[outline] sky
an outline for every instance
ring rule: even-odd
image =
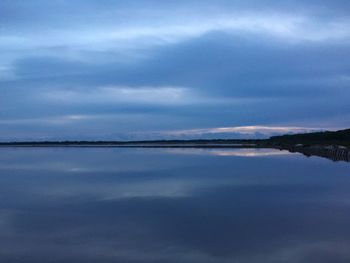
[[[264,137],[276,134],[329,129],[333,130],[350,127],[350,2],[346,0],[275,1],[269,0],[114,0],[30,0],[0,0],[0,140],[64,140],[113,139],[118,140],[176,138],[249,138]]]

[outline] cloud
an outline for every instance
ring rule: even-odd
[[[83,90],[79,91],[75,90],[62,90],[48,91],[42,95],[51,101],[65,103],[86,103],[93,104],[108,103],[137,104],[158,104],[162,105],[177,104],[182,104],[189,100],[188,90],[186,88],[178,87],[122,87],[109,86],[105,87],[100,87],[89,91]]]
[[[201,138],[201,139],[208,138],[233,138],[240,139],[249,138],[253,139],[258,138],[265,138],[277,135],[285,134],[302,133],[336,129],[331,127],[305,127],[283,126],[274,126],[248,126],[226,127],[205,128],[197,129],[191,129],[179,130],[167,131],[149,132],[145,132],[142,134],[148,138],[162,138],[173,139],[184,138],[188,139]],[[142,132],[138,135],[141,136]]]
[[[343,1],[287,1],[279,2],[267,0],[259,1],[197,1],[125,1],[52,1],[33,0],[29,3],[21,1],[3,1],[0,5],[1,36],[0,47],[1,60],[0,65],[0,120],[2,130],[9,134],[27,133],[40,128],[40,134],[47,132],[55,134],[49,127],[55,123],[78,134],[82,133],[76,123],[89,122],[99,123],[100,130],[111,129],[119,134],[121,123],[109,124],[114,116],[130,116],[130,124],[122,122],[128,133],[144,130],[189,130],[210,127],[241,126],[298,126],[302,127],[345,126],[350,110],[348,100],[350,93],[348,88],[350,60],[349,38],[349,17],[344,11],[349,4]],[[141,115],[148,120],[148,124],[143,123],[136,127],[132,118]],[[80,120],[70,121],[66,116],[91,116]]]
[[[80,28],[52,30],[43,35],[39,32],[30,32],[19,35],[9,32],[0,37],[1,48],[7,50],[24,50],[62,48],[79,51],[84,50],[106,51],[111,50],[117,50],[137,52],[137,49],[177,43],[202,36],[211,32],[218,32],[246,34],[262,38],[271,38],[289,43],[342,41],[348,43],[350,39],[350,34],[347,29],[350,25],[350,21],[344,19],[325,21],[303,15],[293,15],[285,13],[234,12],[229,14],[200,17],[196,16],[190,19],[182,16],[166,20],[161,24],[148,23],[144,21],[137,23],[115,23],[104,25],[92,25],[87,28],[82,24]]]
[[[280,133],[292,133],[311,132],[313,131],[320,130],[320,128],[293,127],[260,126],[242,126],[240,127],[224,127],[218,128],[198,129],[188,130],[169,132],[171,134],[180,134],[197,135],[215,133],[232,133],[236,132],[246,134],[254,134],[258,132],[261,133],[265,134]]]

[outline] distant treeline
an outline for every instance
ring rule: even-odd
[[[346,130],[332,131],[319,132],[299,134],[289,135],[275,136],[271,137],[268,141],[273,144],[302,144],[306,146],[315,145],[337,145],[350,146],[350,129],[344,129]]]
[[[153,140],[131,141],[53,141],[26,141],[4,142],[0,142],[0,146],[68,146],[70,145],[75,146],[84,145],[100,146],[137,145],[145,144],[150,145],[154,144],[163,145],[197,144],[199,145],[214,144],[253,144],[259,147],[266,147],[285,146],[301,144],[305,146],[318,145],[340,145],[350,147],[350,129],[335,131],[330,131],[309,133],[289,135],[275,136],[268,139],[261,139],[257,140],[247,139],[207,139],[185,140]]]

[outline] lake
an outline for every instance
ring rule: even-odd
[[[12,263],[65,262],[104,262],[184,262],[295,263],[350,262],[350,163],[335,162],[317,157],[308,158],[300,154],[268,149],[130,149],[96,148],[0,148],[0,262]]]

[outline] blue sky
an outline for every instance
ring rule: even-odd
[[[55,0],[51,1],[43,0],[22,1],[18,0],[0,0],[0,140],[77,139],[133,139],[213,137],[247,137],[266,136],[277,133],[306,131],[316,129],[335,129],[349,127],[350,107],[350,5],[349,1],[286,1],[256,0],[236,1],[180,0],[176,1],[154,0],[115,1],[109,0]]]

